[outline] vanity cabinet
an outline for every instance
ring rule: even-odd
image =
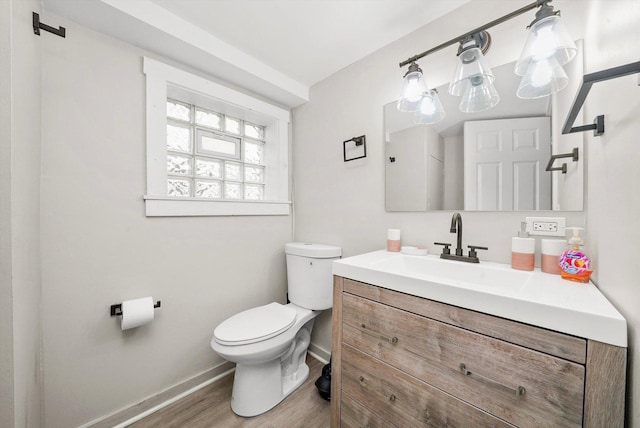
[[[518,427],[622,427],[624,423],[624,402],[626,349],[485,314],[341,277],[334,276],[332,396],[332,427],[442,427],[447,426]]]

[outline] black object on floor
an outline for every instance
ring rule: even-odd
[[[315,385],[318,389],[320,395],[324,400],[330,401],[331,389],[331,359],[330,362],[323,367],[321,376],[316,380]]]

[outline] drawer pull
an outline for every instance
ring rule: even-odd
[[[497,381],[470,371],[466,369],[466,365],[464,363],[460,363],[460,369],[462,373],[466,376],[473,376],[483,381],[499,386],[508,390],[513,393],[517,396],[521,396],[525,394],[526,390],[524,386],[518,386],[517,388],[513,388]]]
[[[365,382],[365,378],[362,376],[359,377],[359,382],[361,385],[361,386],[365,387],[367,386]]]
[[[360,326],[363,332],[372,336],[388,342],[392,344],[396,344],[398,342],[398,338],[396,336],[392,337],[385,336],[379,333],[369,330],[366,329],[366,325],[363,323],[361,323]]]
[[[389,399],[391,402],[395,402],[396,400],[396,396],[393,394],[391,394],[389,398]]]

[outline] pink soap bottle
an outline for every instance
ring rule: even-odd
[[[526,230],[526,222],[521,222],[521,229],[518,233],[518,236],[512,238],[512,250],[511,265],[513,269],[527,271],[531,271],[534,269],[535,259],[535,239],[531,238]]]

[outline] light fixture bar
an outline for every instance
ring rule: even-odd
[[[460,42],[462,40],[474,34],[488,29],[494,26],[509,20],[526,12],[551,2],[553,0],[536,0],[536,1],[510,13],[481,26],[441,44],[433,48],[409,58],[404,61],[399,63],[399,67],[401,68],[424,57],[442,49]]]

